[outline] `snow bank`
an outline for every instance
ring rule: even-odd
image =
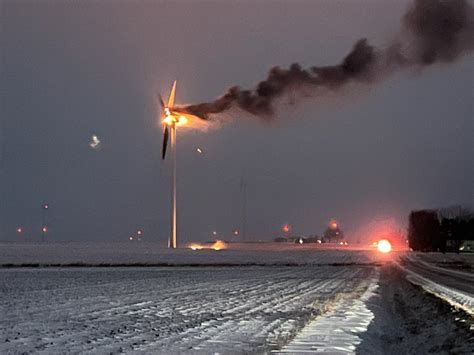
[[[422,287],[425,290],[443,299],[452,305],[463,310],[472,315],[474,315],[474,298],[470,295],[460,291],[452,288],[446,287],[438,283],[420,275],[404,267],[405,272],[407,272],[407,279],[411,282]]]

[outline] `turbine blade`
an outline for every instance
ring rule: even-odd
[[[167,126],[165,126],[164,131],[163,139],[162,152],[162,160],[164,160],[166,155],[167,146],[169,135],[169,131]]]
[[[164,110],[165,106],[165,104],[163,99],[161,95],[162,94],[158,94],[159,101],[162,109]]]
[[[175,97],[176,87],[176,80],[175,80],[172,87],[168,101],[167,107],[170,109],[172,109],[174,106]]]

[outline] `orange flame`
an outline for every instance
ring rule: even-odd
[[[217,250],[226,249],[227,247],[226,243],[222,242],[224,241],[218,240],[212,244],[211,247],[212,249]]]
[[[203,246],[199,244],[195,243],[191,243],[193,244],[190,244],[189,248],[191,248],[193,250],[199,250],[203,249]]]
[[[224,242],[220,240],[216,240],[214,243],[210,244],[203,244],[193,243],[189,245],[189,248],[193,250],[212,249],[218,251],[218,250],[227,249],[227,244]]]

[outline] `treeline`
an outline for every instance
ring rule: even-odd
[[[474,214],[470,209],[459,207],[452,207],[440,209],[412,211],[409,216],[408,239],[410,248],[416,251],[441,251],[439,252],[454,251],[459,252],[460,248],[464,241],[470,240],[474,240]]]

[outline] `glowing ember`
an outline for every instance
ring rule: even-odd
[[[216,240],[214,243],[210,244],[203,244],[193,243],[189,245],[189,248],[193,250],[212,249],[217,251],[220,250],[225,249],[227,248],[227,244],[224,242],[220,240]]]
[[[203,249],[203,246],[199,244],[194,243],[190,245],[189,248],[191,248],[193,250],[199,250]]]
[[[380,240],[377,244],[377,247],[380,252],[385,253],[389,253],[392,249],[391,243],[387,240],[383,239],[384,240]]]
[[[222,241],[218,240],[210,246],[212,247],[211,248],[215,250],[227,249],[227,245]]]
[[[99,147],[101,142],[97,135],[92,135],[91,140],[91,142],[89,144],[90,147],[94,149],[100,148]]]

